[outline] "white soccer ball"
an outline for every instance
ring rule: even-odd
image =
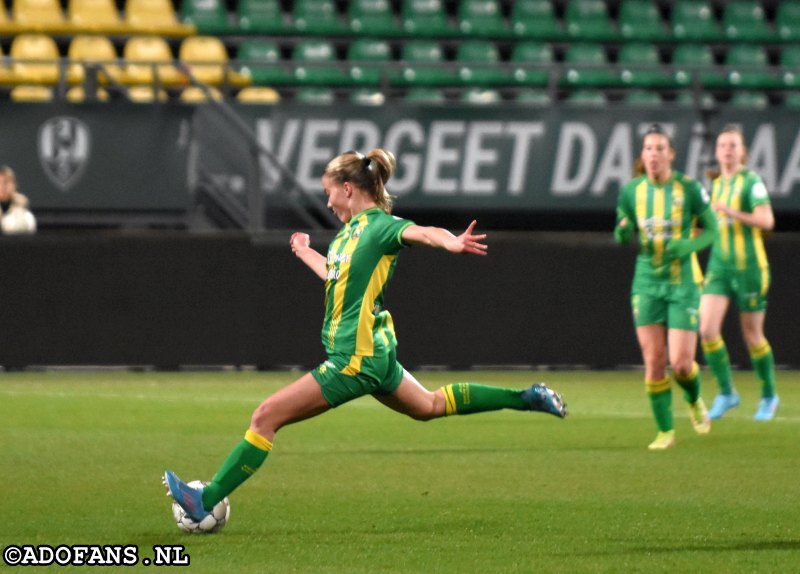
[[[189,533],[207,533],[207,534],[219,532],[225,525],[229,519],[230,513],[230,504],[227,497],[214,506],[209,515],[203,518],[200,522],[196,522],[187,516],[185,512],[181,506],[174,501],[172,505],[172,511],[175,522],[179,529]],[[189,486],[199,489],[208,484],[208,482],[196,480],[188,483]]]
[[[9,211],[0,218],[0,226],[4,234],[22,234],[35,232],[37,228],[36,220],[32,213],[26,209],[17,207],[9,209]]]

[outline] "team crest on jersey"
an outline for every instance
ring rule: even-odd
[[[350,234],[350,239],[354,240],[358,239],[363,232],[364,228],[359,226],[352,230]]]
[[[673,204],[678,207],[682,208],[684,204],[684,200],[683,196],[677,196],[673,198]]]

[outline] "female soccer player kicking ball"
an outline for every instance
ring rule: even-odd
[[[221,500],[257,471],[271,451],[275,434],[283,426],[311,418],[356,398],[369,394],[390,408],[418,420],[506,409],[546,412],[562,418],[568,413],[560,394],[539,383],[521,391],[467,383],[448,385],[433,392],[426,389],[397,361],[395,332],[391,315],[382,308],[385,288],[394,271],[398,254],[405,245],[427,245],[458,254],[486,255],[485,234],[474,234],[475,221],[458,237],[441,228],[419,226],[410,221],[391,216],[391,199],[385,186],[397,166],[394,154],[382,149],[373,149],[366,155],[347,151],[327,164],[322,180],[328,206],[344,224],[329,246],[327,257],[311,248],[309,235],[294,233],[290,241],[293,252],[325,283],[326,309],[321,337],[329,358],[314,370],[265,399],[252,415],[250,426],[243,439],[230,454],[209,484],[202,489],[191,488],[171,471],[165,471],[164,480],[170,494],[194,521],[199,521]]]

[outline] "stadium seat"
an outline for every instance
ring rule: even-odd
[[[53,101],[54,97],[54,91],[51,87],[40,85],[20,85],[12,88],[10,94],[10,98],[13,102],[34,103],[48,103]]]
[[[215,36],[191,36],[182,40],[179,49],[178,59],[188,67],[198,81],[215,86],[223,84],[243,85],[249,82],[250,79],[233,72],[228,65],[228,57],[226,47],[220,38]]]
[[[162,103],[168,101],[169,97],[167,93],[164,89],[160,89],[156,90],[154,86],[150,85],[139,85],[137,86],[130,86],[127,90],[127,97],[129,101],[136,103],[150,103],[157,102]]]
[[[118,63],[118,56],[115,48],[109,37],[97,35],[77,35],[70,42],[67,55],[70,64],[67,71],[67,75],[69,83],[82,83],[86,77],[86,69],[85,64],[93,63],[99,65],[97,78],[99,82],[114,81],[118,82],[122,81],[123,73]]]
[[[409,89],[404,98],[405,101],[411,103],[434,104],[440,104],[445,102],[446,98],[443,92],[439,88],[425,87],[416,87]]]
[[[19,32],[18,26],[11,20],[5,7],[5,2],[0,5],[0,34],[5,35],[13,35]]]
[[[76,32],[81,33],[124,34],[128,32],[128,28],[121,17],[114,0],[69,0],[67,7],[67,17],[68,21]]]
[[[461,43],[457,48],[455,60],[458,64],[459,77],[463,84],[474,86],[497,86],[510,85],[512,78],[508,68],[501,65],[498,47],[493,42],[486,40],[468,40]]]
[[[188,86],[181,91],[179,99],[182,103],[197,104],[207,103],[209,100],[209,94],[207,94],[205,90],[197,86]],[[217,101],[223,101],[223,94],[215,87],[209,87],[210,97],[211,98]]]
[[[758,0],[734,0],[725,4],[723,15],[723,29],[729,41],[766,42],[772,41],[775,33],[766,22],[764,10]]]
[[[567,0],[564,17],[566,33],[570,38],[585,41],[608,41],[616,39],[617,31],[613,22],[609,15],[605,0]]]
[[[355,85],[372,86],[381,85],[382,80],[389,81],[387,63],[392,60],[391,48],[387,41],[379,39],[367,38],[358,38],[348,46],[347,57],[350,77]]]
[[[273,88],[262,86],[245,86],[235,95],[238,102],[246,104],[275,104],[280,102],[282,98],[279,92]]]
[[[19,34],[12,40],[9,52],[12,62],[11,67],[13,80],[19,84],[55,84],[59,79],[59,52],[57,44],[52,37],[42,34]]]
[[[292,51],[292,61],[294,65],[294,78],[300,85],[324,86],[329,87],[350,85],[351,81],[348,74],[344,69],[344,65],[338,60],[335,48],[332,43],[326,40],[308,38],[295,45]]]
[[[83,103],[90,100],[87,96],[84,86],[73,86],[65,94],[66,99],[71,103]],[[98,87],[95,92],[94,97],[90,101],[101,102],[106,102],[110,100],[110,95],[107,90],[101,87]]]
[[[564,37],[563,27],[557,18],[551,0],[518,0],[512,4],[510,19],[512,30],[516,37],[545,40],[558,40]]]
[[[523,105],[545,107],[551,105],[552,101],[549,92],[543,89],[531,88],[526,88],[518,92],[515,98],[515,101]]]
[[[409,85],[428,86],[439,86],[454,85],[457,81],[456,75],[446,62],[440,44],[434,40],[406,40],[401,49],[401,59],[403,63],[401,83]]]
[[[766,51],[763,45],[745,44],[737,44],[728,49],[725,59],[725,63],[728,69],[728,80],[732,86],[739,88],[750,88],[763,89],[780,86],[781,82],[777,73],[771,71]]]
[[[620,32],[623,38],[627,40],[656,42],[661,41],[667,41],[671,39],[671,35],[662,19],[654,0],[622,0],[620,6],[618,20]]]
[[[606,95],[603,91],[596,89],[579,89],[569,94],[564,101],[568,104],[572,104],[577,106],[596,107],[601,107],[607,105],[608,99]]]
[[[781,50],[780,59],[780,72],[784,86],[792,88],[800,88],[800,46],[795,45],[793,46],[786,46]]]
[[[170,86],[184,84],[186,80],[175,66],[172,52],[166,40],[160,36],[136,36],[128,39],[123,49],[123,58],[125,63],[123,79],[126,83],[135,86],[143,86],[155,84]]]
[[[28,33],[39,33],[62,34],[71,31],[58,0],[12,0],[11,9],[12,20],[18,30]]]
[[[236,17],[240,31],[246,34],[261,34],[265,35],[276,34],[285,34],[292,29],[289,16],[283,12],[279,0],[238,0],[236,12]]]
[[[729,103],[732,107],[751,109],[756,109],[761,110],[766,109],[769,105],[769,100],[765,93],[759,91],[743,90],[738,90],[733,92]]]
[[[796,110],[800,109],[800,92],[791,92],[784,95],[783,101],[783,107],[792,109]]]
[[[653,44],[633,42],[621,45],[618,55],[618,64],[622,81],[625,85],[643,88],[666,87],[675,85],[674,79],[662,66],[659,55],[658,48]]]
[[[354,34],[382,37],[389,37],[396,36],[401,32],[398,21],[393,11],[390,0],[354,0],[349,3],[348,20],[350,29]]]
[[[306,87],[299,89],[295,95],[295,100],[298,102],[311,105],[331,105],[335,103],[336,99],[334,91],[330,88],[324,87]]]
[[[575,87],[612,87],[622,84],[617,75],[610,67],[607,55],[602,45],[591,43],[582,44],[578,43],[570,45],[565,54],[565,75],[560,82]]]
[[[171,0],[125,0],[125,21],[133,34],[154,34],[162,36],[175,37],[187,36],[196,33],[196,29],[193,25],[189,25],[179,22]]]
[[[347,34],[348,30],[333,0],[294,0],[292,13],[295,28],[298,33],[305,34],[327,36]]]
[[[672,7],[671,18],[672,32],[676,40],[694,42],[708,42],[723,41],[725,37],[716,18],[709,0],[677,0]]]
[[[293,72],[290,65],[282,60],[279,48],[275,41],[259,39],[242,42],[238,48],[237,59],[239,66],[238,72],[243,76],[249,78],[251,84],[263,86],[276,86],[295,84]]]
[[[386,100],[385,94],[379,90],[368,88],[359,88],[352,91],[350,95],[350,102],[357,105],[374,106],[379,106],[384,104]]]
[[[459,0],[457,12],[458,25],[460,32],[467,36],[475,36],[500,39],[510,36],[510,29],[501,11],[498,0]]]
[[[790,41],[795,42],[800,39],[800,0],[783,0],[777,3],[775,18],[775,25],[779,36],[782,41],[786,42]]]
[[[663,103],[663,99],[660,93],[652,90],[635,89],[628,92],[624,95],[623,102],[629,105],[635,106],[652,107],[659,106]]]
[[[502,101],[501,94],[496,90],[491,88],[471,87],[464,90],[461,96],[461,101],[468,104],[481,105],[493,105]]]
[[[550,69],[554,61],[552,45],[533,41],[520,40],[515,43],[511,53],[510,60],[514,67],[513,76],[516,83],[526,86],[543,87],[547,86],[549,82]]]
[[[675,80],[678,85],[689,86],[696,80],[703,86],[707,88],[720,87],[727,87],[727,80],[724,74],[716,64],[709,45],[687,44],[679,44],[673,52],[672,59]]]
[[[180,16],[184,24],[192,25],[196,27],[198,33],[205,35],[222,35],[237,32],[237,27],[231,23],[225,2],[222,0],[182,0]]]
[[[413,36],[443,37],[452,36],[455,32],[449,20],[442,0],[402,0],[401,15],[403,28],[406,33]]]
[[[687,90],[685,90],[678,93],[674,103],[684,107],[698,107],[704,109],[714,108],[716,105],[716,101],[712,94],[704,91],[697,93]]]

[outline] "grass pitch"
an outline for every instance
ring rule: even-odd
[[[186,535],[175,527],[160,476],[169,467],[185,479],[209,479],[245,431],[253,408],[267,395],[296,378],[296,373],[224,372],[187,373],[69,372],[0,374],[0,440],[4,498],[0,545],[138,544],[137,567],[69,567],[70,572],[160,571],[140,564],[143,557],[153,557],[153,545],[176,544],[191,558],[189,567],[171,568],[180,572],[327,573],[701,572],[794,572],[800,560],[799,484],[800,372],[778,372],[782,404],[775,422],[759,423],[752,420],[758,396],[756,381],[748,371],[735,374],[743,405],[715,424],[709,436],[694,435],[677,388],[673,390],[678,444],[674,450],[652,453],[645,448],[656,435],[640,372],[523,372],[418,373],[429,388],[466,380],[521,388],[541,379],[565,394],[571,413],[565,421],[548,415],[504,411],[419,423],[392,412],[368,397],[279,432],[274,451],[260,471],[231,497],[231,521],[219,535]],[[710,403],[715,386],[707,375],[704,396]]]

